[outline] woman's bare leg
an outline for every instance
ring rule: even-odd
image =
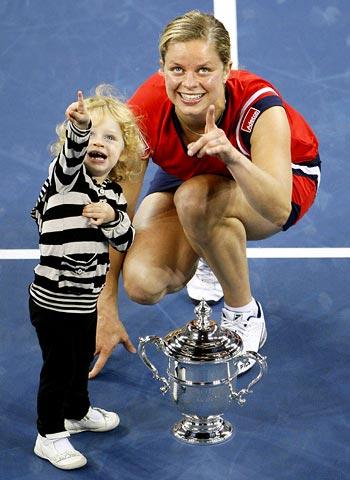
[[[225,302],[234,307],[238,307],[247,304],[251,299],[248,265],[246,255],[246,241],[265,238],[278,232],[280,228],[267,221],[251,208],[235,181],[226,178],[212,175],[203,175],[191,178],[180,186],[175,194],[174,200],[182,227],[194,251],[205,258],[217,277],[224,291]]]
[[[198,257],[190,245],[183,231],[173,201],[174,194],[170,192],[160,192],[151,194],[144,199],[138,209],[133,222],[136,229],[136,235],[134,243],[127,253],[123,267],[123,278],[125,288],[130,298],[138,303],[149,304],[157,303],[165,294],[174,292],[184,287],[194,273]]]

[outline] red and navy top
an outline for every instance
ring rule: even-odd
[[[232,145],[248,158],[250,158],[250,139],[256,121],[262,112],[273,106],[283,106],[287,115],[291,131],[291,152],[293,176],[293,186],[292,203],[298,220],[305,213],[314,200],[320,178],[320,162],[318,154],[318,142],[314,133],[302,115],[289,105],[271,83],[250,72],[242,70],[236,70],[231,72],[226,84],[226,104],[223,116],[218,126],[225,132]],[[149,147],[151,159],[166,172],[184,181],[199,174],[213,174],[233,177],[219,157],[205,155],[199,163],[198,158],[188,156],[186,147],[181,136],[181,128],[175,113],[175,108],[167,95],[163,76],[156,72],[140,86],[128,102],[139,119]]]

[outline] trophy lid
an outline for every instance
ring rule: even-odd
[[[229,360],[242,352],[243,346],[241,337],[236,333],[220,327],[214,320],[210,319],[212,309],[208,305],[203,299],[194,310],[197,318],[191,321],[183,327],[170,332],[164,337],[164,353],[168,356],[187,363],[208,362],[221,363]]]

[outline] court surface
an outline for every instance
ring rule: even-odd
[[[36,391],[41,362],[39,347],[27,313],[27,289],[37,260],[28,258],[11,259],[10,249],[37,249],[37,231],[29,213],[46,173],[49,161],[48,146],[55,138],[55,125],[62,120],[66,106],[72,101],[78,88],[88,93],[101,82],[113,83],[127,99],[141,81],[158,68],[157,41],[162,28],[172,17],[193,8],[213,12],[212,1],[76,0],[1,0],[0,5],[0,159],[1,169],[0,210],[0,281],[1,295],[0,318],[0,478],[4,480],[64,479],[175,480],[199,479],[270,480],[350,480],[350,393],[349,378],[350,356],[350,310],[349,257],[335,258],[339,248],[349,248],[350,230],[348,157],[350,132],[350,6],[348,0],[237,0],[239,64],[271,81],[311,124],[319,137],[322,163],[322,181],[317,201],[307,216],[295,227],[259,244],[250,243],[249,248],[273,248],[275,258],[249,258],[254,296],[263,303],[269,335],[262,352],[268,357],[269,370],[242,408],[234,405],[226,417],[236,428],[236,436],[225,444],[208,447],[187,446],[172,438],[170,428],[181,416],[168,398],[160,395],[159,386],[137,356],[126,353],[121,346],[116,349],[102,374],[89,383],[93,405],[118,411],[122,424],[115,431],[103,434],[84,433],[74,437],[74,446],[88,457],[88,467],[72,472],[59,471],[32,453],[36,432]],[[121,316],[134,343],[138,344],[138,337],[152,334],[161,336],[194,318],[193,306],[184,291],[168,296],[157,306],[142,306],[132,302],[121,292]],[[329,258],[279,258],[278,248],[329,248]],[[156,351],[149,354],[159,368],[165,372],[166,358]],[[213,318],[219,321],[221,304],[213,308]],[[248,382],[249,374],[239,378],[239,387]]]

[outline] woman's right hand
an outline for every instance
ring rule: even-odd
[[[98,358],[89,374],[89,380],[97,376],[103,368],[111,355],[115,347],[120,343],[122,343],[125,349],[131,353],[136,353],[137,350],[129,338],[128,334],[122,322],[119,320],[115,303],[115,298],[111,299],[104,297],[102,292],[98,302],[98,314],[96,338],[96,345],[95,354]]]
[[[128,352],[133,353],[138,352],[129,338],[128,334],[122,322],[120,321],[116,302],[118,298],[118,280],[122,266],[125,254],[110,247],[110,268],[107,274],[106,283],[99,297],[97,306],[98,318],[97,322],[96,345],[95,355],[98,357],[92,370],[90,371],[89,378],[93,378],[97,376],[104,366],[116,346],[121,343]],[[126,198],[128,202],[128,211],[130,218],[132,218],[139,193],[141,189],[144,176],[148,162],[144,161],[142,165],[143,169],[137,182],[128,180],[121,183]]]

